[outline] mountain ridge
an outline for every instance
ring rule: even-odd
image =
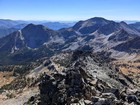
[[[120,45],[123,43],[126,43],[131,40],[135,40],[136,37],[139,37],[140,33],[133,28],[132,28],[127,24],[124,22],[117,23],[113,21],[107,20],[103,18],[97,17],[83,21],[77,22],[73,27],[67,28],[63,28],[57,31],[53,30],[50,29],[42,25],[39,25],[29,24],[22,29],[7,36],[3,38],[1,38],[0,49],[1,53],[7,52],[9,56],[14,55],[15,57],[14,53],[20,53],[24,49],[28,49],[29,53],[41,52],[38,50],[41,49],[45,51],[46,49],[52,52],[58,51],[58,52],[70,50],[75,50],[79,48],[82,49],[89,49],[93,51],[94,52],[98,52],[103,51],[112,52],[112,49],[115,50],[120,49],[117,47],[117,49],[115,47]],[[126,53],[129,53],[129,50],[125,50]],[[12,40],[8,42],[7,40]],[[82,30],[82,31],[79,30],[83,29]],[[80,33],[83,32],[85,33]],[[3,50],[6,49],[8,50]]]

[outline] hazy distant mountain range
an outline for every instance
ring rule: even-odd
[[[76,23],[74,22],[63,22],[65,23],[59,22],[53,22],[39,21],[18,21],[12,20],[0,19],[0,37],[6,36],[7,35],[11,33],[20,29],[21,29],[27,25],[31,23],[36,24],[40,24],[45,26],[51,29],[56,30],[63,28],[67,28],[72,26]]]

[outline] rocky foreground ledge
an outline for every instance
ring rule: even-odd
[[[71,59],[68,56],[66,57],[59,56],[59,61],[66,61],[66,58],[70,60],[69,63],[64,70],[60,71],[54,70],[54,72],[50,75],[44,73],[44,75],[39,84],[39,88],[40,92],[39,94],[31,97],[25,104],[26,105],[140,105],[140,90],[136,83],[128,77],[123,74],[119,73],[119,72],[118,68],[112,66],[108,63],[94,55],[87,53],[79,52],[79,51],[72,54]],[[49,65],[50,62],[46,64]]]

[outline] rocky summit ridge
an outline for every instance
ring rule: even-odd
[[[72,54],[72,58],[69,62],[67,66],[62,71],[58,71],[54,69],[51,69],[55,71],[48,75],[49,74],[44,74],[39,84],[39,88],[40,92],[38,95],[34,96],[31,97],[28,102],[25,103],[25,105],[28,103],[28,104],[49,105],[60,105],[64,104],[69,105],[117,105],[127,105],[131,103],[135,103],[133,104],[138,105],[140,104],[139,95],[140,93],[139,88],[135,82],[125,75],[121,74],[116,67],[109,64],[101,59],[97,55],[93,55],[93,54],[89,52],[85,53],[81,51],[77,51]],[[69,58],[64,58],[67,59]],[[57,60],[59,59],[54,59]]]

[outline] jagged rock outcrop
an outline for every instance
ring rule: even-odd
[[[82,105],[126,105],[134,103],[135,105],[139,105],[140,104],[139,95],[139,91],[137,90],[133,90],[133,88],[138,88],[136,85],[127,80],[126,76],[123,76],[120,72],[119,74],[117,68],[114,67],[114,68],[102,61],[99,57],[95,56],[90,53],[85,53],[81,51],[76,51],[72,56],[71,63],[61,72],[55,72],[50,75],[45,74],[41,80],[40,84],[39,85],[40,93],[39,95],[34,97],[34,100],[29,100],[29,102],[27,103],[42,105],[75,105],[73,104]]]

